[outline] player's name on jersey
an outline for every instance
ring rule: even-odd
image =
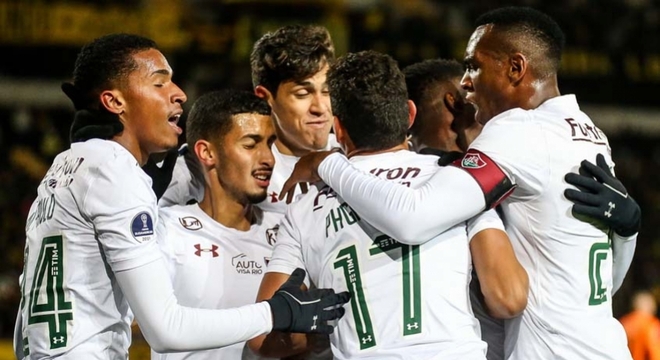
[[[593,126],[585,122],[580,122],[572,118],[567,118],[563,120],[565,120],[570,127],[571,135],[573,141],[586,141],[601,145],[606,145],[606,138],[603,132],[595,126]]]

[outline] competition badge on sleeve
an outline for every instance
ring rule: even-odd
[[[141,212],[134,217],[132,221],[131,227],[131,231],[134,238],[140,242],[145,242],[151,240],[154,234],[154,230],[153,221],[151,215],[146,212]]]

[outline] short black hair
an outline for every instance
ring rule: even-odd
[[[271,111],[269,105],[265,100],[258,97],[253,92],[233,89],[226,89],[207,93],[198,98],[193,105],[188,115],[186,122],[186,139],[188,144],[192,146],[200,139],[211,141],[221,141],[224,136],[231,130],[233,125],[232,116],[240,114],[251,114],[270,115]]]
[[[547,75],[548,72],[557,72],[560,62],[565,43],[565,36],[557,22],[547,15],[537,10],[527,7],[516,7],[512,6],[495,9],[481,15],[476,21],[475,25],[476,27],[488,24],[494,24],[499,31],[504,31],[507,35],[524,36],[531,37],[536,46],[542,45],[544,54],[541,55],[550,61],[550,68],[546,69],[541,68],[542,75]]]
[[[250,58],[253,86],[262,85],[275,96],[280,83],[287,81],[299,81],[310,77],[317,73],[327,63],[331,63],[335,56],[333,42],[327,29],[321,26],[311,25],[289,25],[263,35],[254,45]]]
[[[430,59],[407,66],[402,70],[405,77],[409,99],[418,104],[425,100],[430,95],[428,89],[434,85],[451,81],[463,75],[463,68],[462,64],[455,60],[451,59]]]
[[[327,78],[334,115],[338,117],[356,148],[364,150],[383,150],[400,144],[405,141],[408,124],[409,109],[407,101],[408,97],[405,79],[396,62],[391,56],[372,51],[364,51],[356,53],[350,53],[339,59],[330,68]]]
[[[126,80],[128,75],[137,68],[137,64],[131,56],[138,52],[151,49],[158,49],[157,45],[153,40],[139,35],[121,33],[105,35],[94,40],[83,47],[77,57],[73,73],[73,87],[68,87],[66,93],[72,100],[76,109],[88,108],[95,109],[99,106],[98,96],[103,91],[115,87],[121,86]]]

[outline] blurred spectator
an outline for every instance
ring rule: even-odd
[[[633,296],[632,305],[632,311],[620,320],[627,334],[628,344],[634,360],[660,360],[660,321],[656,316],[657,307],[656,300],[651,292],[647,291],[639,291]]]

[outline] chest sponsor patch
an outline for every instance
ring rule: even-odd
[[[131,231],[134,238],[139,241],[143,242],[151,240],[154,234],[154,229],[153,222],[152,218],[150,214],[146,212],[139,212],[133,219],[131,225]]]
[[[451,165],[461,168],[469,173],[478,183],[484,195],[486,206],[489,209],[495,207],[510,195],[516,186],[506,172],[483,152],[473,149],[469,149],[463,157],[453,162]]]
[[[203,228],[202,224],[200,220],[194,217],[190,216],[186,216],[186,217],[179,218],[179,221],[182,226],[188,230],[195,231]]]

